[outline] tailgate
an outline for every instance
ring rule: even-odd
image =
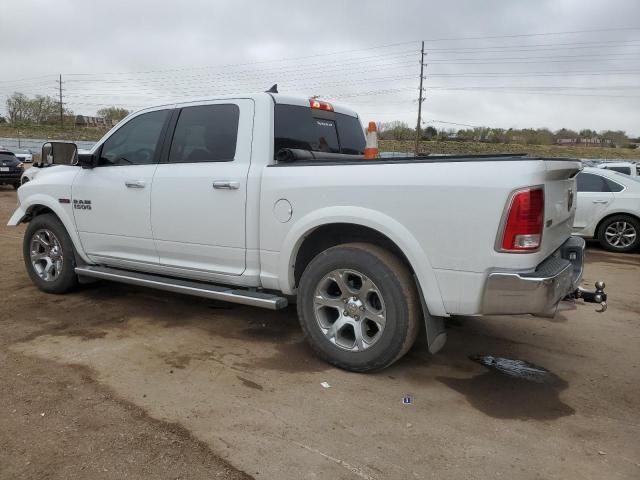
[[[582,168],[581,162],[576,160],[545,160],[546,171],[544,184],[545,190],[545,219],[541,250],[546,254],[550,254],[562,245],[571,234],[576,207],[576,176]]]

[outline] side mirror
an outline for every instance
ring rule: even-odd
[[[43,144],[40,163],[39,167],[45,167],[53,165],[75,165],[78,159],[77,150],[77,145],[73,143],[63,142],[48,142]]]
[[[79,153],[77,156],[77,164],[84,169],[90,169],[94,168],[97,164],[97,155],[88,153]]]

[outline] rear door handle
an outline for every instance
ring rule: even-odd
[[[591,203],[598,204],[605,204],[609,203],[608,200],[593,200],[593,202]]]
[[[240,183],[236,181],[214,181],[213,184],[213,188],[215,189],[219,189],[234,190],[239,189],[240,185]]]
[[[144,181],[140,180],[126,180],[125,183],[126,187],[131,188],[143,188],[147,185]]]

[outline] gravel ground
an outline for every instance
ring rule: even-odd
[[[552,320],[527,317],[457,318],[449,321],[449,342],[435,358],[425,353],[425,344],[419,342],[407,357],[383,372],[363,376],[340,371],[317,360],[303,342],[293,308],[280,313],[224,304],[104,282],[92,284],[71,295],[53,296],[38,291],[28,280],[21,257],[22,228],[0,227],[0,436],[0,478],[165,478],[376,479],[476,479],[497,478],[550,479],[640,479],[640,255],[612,255],[590,246],[584,280],[591,284],[600,277],[607,281],[611,305],[607,314],[596,314],[592,305],[563,313]],[[491,355],[526,361],[548,370],[541,382],[512,377],[470,360],[473,355]],[[0,186],[0,219],[4,225],[15,205],[15,191]]]

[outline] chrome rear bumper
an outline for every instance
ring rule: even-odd
[[[573,293],[579,286],[582,280],[584,257],[585,241],[579,237],[570,237],[558,250],[544,261],[533,271],[525,272],[503,271],[496,271],[489,273],[484,293],[482,314],[486,315],[509,314],[531,314],[541,316],[553,316],[560,301]]]

